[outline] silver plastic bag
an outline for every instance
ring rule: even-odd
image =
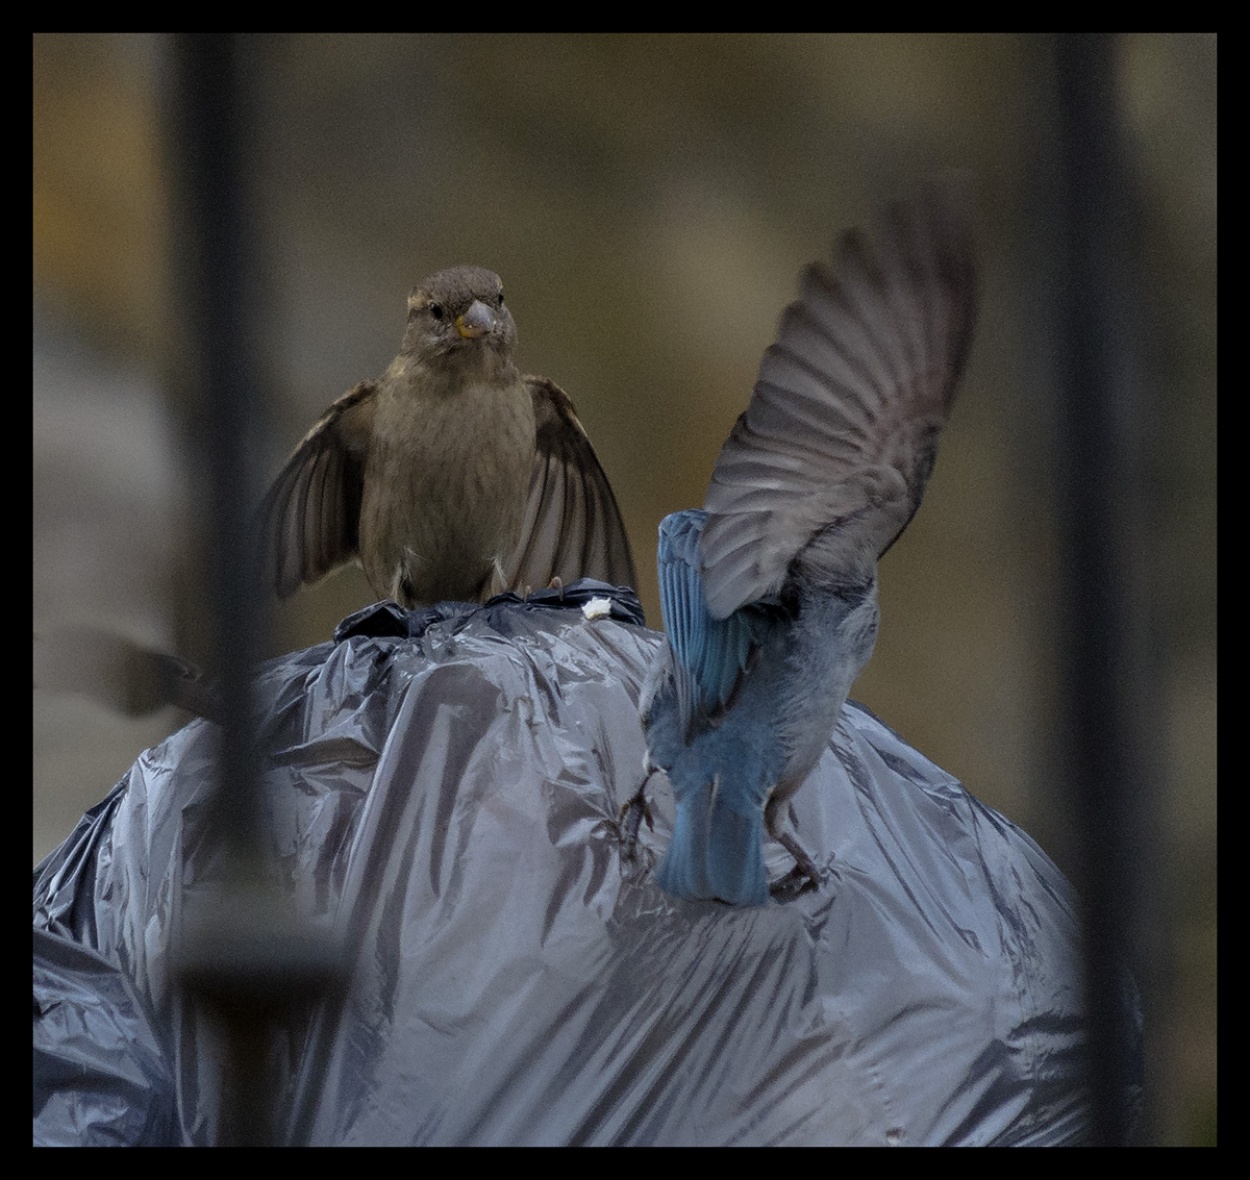
[[[258,676],[270,853],[288,893],[304,914],[336,927],[352,946],[352,978],[342,1002],[322,1004],[286,1034],[279,1137],[318,1144],[1053,1144],[1080,1142],[1087,1131],[1077,927],[1069,884],[1027,835],[971,795],[862,707],[849,703],[815,772],[792,806],[793,829],[825,873],[822,887],[756,910],[670,900],[649,876],[671,830],[671,798],[661,776],[648,786],[655,827],[642,824],[637,858],[624,858],[620,809],[642,783],[643,740],[636,706],[642,677],[662,636],[626,619],[641,617],[632,594],[581,582],[560,601],[441,607],[415,615],[381,605],[344,621],[334,641],[267,663]],[[148,752],[35,873],[35,928],[86,947],[116,967],[161,1038],[175,1119],[133,1119],[133,1141],[214,1144],[220,1134],[215,1043],[172,979],[170,957],[187,899],[210,887],[220,866],[205,818],[218,730],[199,720]],[[103,1092],[86,1067],[79,1078],[36,1084],[36,1140],[67,1141],[66,1108],[86,1141]],[[769,872],[780,877],[792,863],[782,848],[768,845]]]

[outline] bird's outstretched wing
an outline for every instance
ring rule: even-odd
[[[118,713],[133,717],[143,716],[172,704],[209,720],[221,721],[221,708],[215,688],[194,665],[170,653],[142,645],[117,632],[90,623],[58,627],[34,636],[34,688],[79,693]]]
[[[969,346],[976,312],[977,288],[969,220],[959,192],[935,182],[916,201],[891,205],[875,250],[858,230],[842,235],[833,265],[815,262],[802,273],[800,299],[783,313],[776,343],[765,353],[749,405],[737,421],[717,460],[705,502],[709,517],[702,536],[704,586],[709,612],[718,619],[779,591],[795,558],[804,552],[810,575],[827,581],[861,580],[906,526],[919,505]]]
[[[335,401],[295,449],[267,493],[258,510],[257,528],[264,581],[283,599],[300,587],[317,581],[337,567],[357,557],[364,471],[376,402],[376,383],[366,380]]]
[[[505,572],[507,584],[514,589],[546,587],[556,577],[567,583],[586,576],[615,585],[636,586],[636,575],[627,535],[612,489],[566,392],[545,378],[530,375],[525,378],[533,398],[536,422],[536,451],[525,516],[517,548]]]

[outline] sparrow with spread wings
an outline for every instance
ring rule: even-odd
[[[335,401],[293,452],[263,500],[259,518],[265,579],[282,598],[351,561],[359,562],[374,593],[410,608],[446,600],[482,601],[506,589],[525,590],[585,576],[620,585],[636,585],[630,547],[612,489],[567,394],[546,378],[521,373],[513,358],[517,332],[497,274],[480,267],[458,266],[432,274],[409,294],[407,325],[400,351],[381,378],[363,382]]]

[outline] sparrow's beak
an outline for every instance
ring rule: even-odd
[[[463,338],[469,339],[476,338],[488,333],[495,327],[496,319],[494,311],[480,300],[474,300],[470,307],[455,320],[458,333]]]

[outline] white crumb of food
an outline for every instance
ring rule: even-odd
[[[591,620],[610,616],[611,610],[611,600],[606,597],[593,597],[582,606],[582,611],[586,619]]]

